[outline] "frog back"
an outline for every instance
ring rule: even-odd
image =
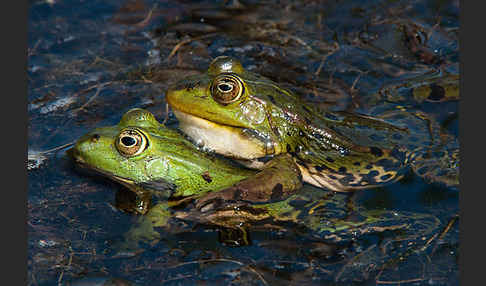
[[[295,157],[305,178],[312,184],[332,189],[336,191],[368,188],[393,182],[403,177],[410,168],[418,175],[431,182],[437,182],[453,187],[458,185],[458,147],[457,140],[452,140],[450,135],[444,134],[439,125],[433,118],[422,112],[418,111],[406,110],[399,105],[385,104],[371,111],[369,115],[344,112],[323,112],[305,133],[309,139],[304,152],[295,152]],[[337,139],[333,141],[328,138]]]

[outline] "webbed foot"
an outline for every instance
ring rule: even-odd
[[[255,203],[264,203],[284,200],[302,187],[302,177],[299,169],[290,155],[286,154],[277,156],[265,164],[263,170],[255,175],[241,181],[230,187],[217,192],[213,192],[199,199],[196,203],[196,208],[203,212],[208,210],[217,208],[222,206],[229,201],[245,201]]]

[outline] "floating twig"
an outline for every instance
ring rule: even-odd
[[[444,237],[450,230],[459,217],[460,216],[456,214],[449,222],[445,228],[441,233],[438,239],[439,241],[443,239]],[[434,253],[438,245],[439,244],[435,244],[434,248],[432,249],[431,256]]]
[[[55,147],[52,148],[44,151],[36,152],[38,154],[46,154],[63,149],[71,146],[74,145],[75,142],[72,142],[68,143]]]
[[[326,60],[329,56],[333,54],[337,51],[338,51],[340,47],[339,46],[336,42],[333,43],[334,49],[330,51],[330,52],[323,56],[323,57],[318,68],[314,74],[316,76],[318,76],[319,75],[324,64]]]
[[[208,34],[192,38],[184,40],[175,45],[174,47],[165,61],[167,62],[168,61],[173,57],[180,47],[193,41],[202,39],[214,36],[218,34],[219,33],[212,33]]]
[[[73,252],[71,247],[69,247],[70,252],[70,256],[68,262],[68,264],[63,267],[62,268],[61,274],[60,275],[58,279],[58,285],[61,286],[62,286],[62,281],[64,273],[64,271],[66,267],[70,267],[72,262],[73,256]]]
[[[88,88],[77,94],[88,91],[94,88],[97,88],[97,90],[95,94],[84,104],[80,107],[72,111],[74,113],[76,113],[83,109],[87,106],[99,95],[101,91],[104,87],[113,83],[113,81],[109,81],[104,83],[95,85]]]
[[[162,123],[163,124],[164,124],[168,121],[169,113],[169,105],[166,101],[165,110],[165,117]]]
[[[166,284],[164,283],[168,282],[184,279],[192,277],[194,277],[194,275],[182,275],[182,276],[171,278],[160,281],[161,284]]]
[[[155,3],[148,13],[146,17],[140,22],[133,25],[138,28],[142,28],[146,26],[147,26],[151,19],[153,12],[157,7],[158,6],[157,3]]]
[[[247,268],[253,273],[262,281],[264,285],[268,285],[268,284],[261,274],[255,269],[253,267],[249,266],[245,267]]]
[[[425,251],[433,240],[440,234],[436,233],[432,236],[430,236],[432,237],[428,239],[426,243],[420,250],[421,251]]]
[[[408,283],[417,282],[425,280],[425,278],[416,278],[412,279],[403,280],[395,281],[386,281],[378,280],[377,279],[376,284],[397,284]]]
[[[352,87],[351,85],[350,92],[351,94],[354,93],[355,89],[355,87],[360,78],[363,74],[366,74],[370,71],[366,71],[364,72],[360,70],[358,70],[358,75],[353,82]]]
[[[349,260],[348,261],[341,269],[338,273],[335,278],[335,282],[338,282],[339,279],[344,272],[344,269],[347,267],[358,258],[363,255],[367,253],[375,247],[376,247],[376,244],[373,244],[364,251],[358,254]]]
[[[165,270],[168,269],[176,268],[182,266],[193,264],[209,263],[214,262],[227,262],[234,263],[243,267],[243,269],[253,273],[257,275],[257,277],[261,280],[263,284],[268,285],[268,284],[261,274],[255,269],[250,266],[245,264],[245,263],[235,260],[222,258],[221,258],[216,259],[198,260],[194,261],[182,262],[175,265],[169,266],[164,267]],[[152,269],[154,269],[153,266]]]
[[[98,56],[95,56],[95,58],[91,64],[88,65],[91,66],[92,66],[98,63],[99,62],[100,62],[112,65],[119,66],[121,65],[114,62],[110,61],[106,59],[104,59]]]

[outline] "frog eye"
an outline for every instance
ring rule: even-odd
[[[117,149],[123,156],[130,157],[135,156],[141,154],[145,150],[148,145],[148,141],[146,136],[139,130],[134,128],[130,128],[121,131],[116,140],[115,145]]]
[[[235,101],[239,99],[244,92],[244,87],[243,83],[239,77],[235,75],[231,74],[222,74],[215,78],[212,83],[210,88],[211,94],[215,101],[223,105],[226,105]]]

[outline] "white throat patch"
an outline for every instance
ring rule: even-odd
[[[204,119],[173,109],[173,111],[179,121],[179,128],[187,135],[199,144],[214,151],[219,154],[237,159],[256,159],[267,155],[264,142],[254,138],[242,134],[242,129],[230,126],[220,125]]]

